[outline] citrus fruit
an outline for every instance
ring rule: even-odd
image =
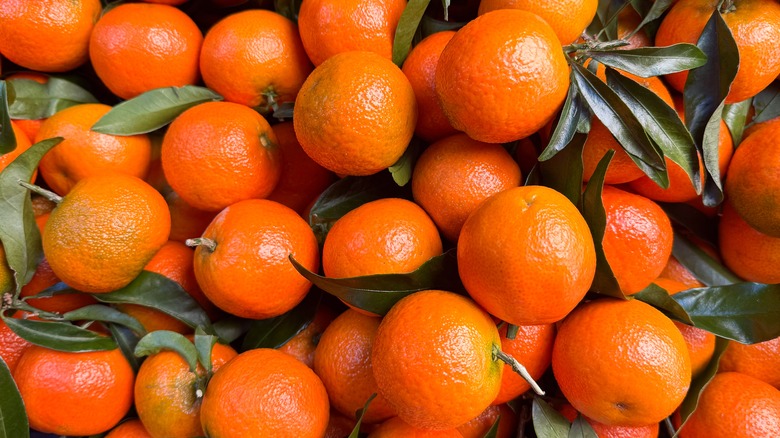
[[[438,430],[422,429],[411,425],[405,422],[399,417],[393,417],[383,423],[368,435],[369,438],[462,438],[462,435],[454,428],[442,430]]]
[[[780,273],[776,268],[780,260],[780,238],[767,235],[753,228],[741,218],[728,198],[723,205],[721,218],[718,224],[719,246],[721,256],[725,265],[741,278],[750,281],[772,284],[780,282]]]
[[[734,341],[730,342],[720,359],[718,370],[720,372],[737,372],[748,375],[770,384],[776,388],[780,388],[780,349],[780,338],[774,339],[749,345],[742,344]]]
[[[546,0],[542,1],[520,0],[482,0],[479,4],[479,14],[484,14],[495,9],[518,9],[534,13],[542,18],[552,27],[562,44],[569,44],[575,41],[591,22],[595,16],[599,0],[587,0],[583,1],[573,0]]]
[[[113,429],[109,433],[104,436],[107,438],[153,438],[138,418],[125,421]]]
[[[508,339],[507,334],[508,327],[505,323],[499,330],[502,351],[512,356],[525,366],[532,378],[539,379],[550,366],[553,346],[555,338],[555,328],[553,324],[531,325],[517,326],[517,332],[514,339]],[[505,403],[519,396],[530,389],[529,383],[519,375],[511,370],[510,365],[505,365],[499,393],[492,403],[494,405]]]

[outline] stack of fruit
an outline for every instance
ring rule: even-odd
[[[0,0],[0,290],[0,436],[213,437],[780,437],[780,61],[780,3],[776,0],[449,0],[141,0]]]

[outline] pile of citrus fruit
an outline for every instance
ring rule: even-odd
[[[0,0],[0,437],[453,437],[474,438],[555,437],[780,437],[780,2],[774,0],[210,0]]]

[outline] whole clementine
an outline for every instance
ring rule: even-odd
[[[132,405],[134,376],[133,370],[119,349],[76,353],[57,351],[38,346],[30,346],[20,358],[13,376],[23,400],[31,427],[39,432],[79,436],[97,434],[108,431],[122,419]]]
[[[586,303],[573,311],[560,325],[553,349],[552,364],[553,372],[563,394],[576,409],[592,419],[608,425],[629,426],[644,426],[659,422],[671,414],[685,397],[691,380],[691,363],[684,339],[670,319],[651,306],[641,301],[604,298]]]
[[[442,108],[453,127],[464,132],[474,139],[490,143],[510,142],[526,137],[537,131],[549,121],[563,103],[569,84],[569,72],[560,42],[549,24],[533,13],[514,9],[501,9],[484,14],[471,21],[458,31],[443,50],[436,68],[435,88]]]
[[[232,437],[261,436],[293,436],[303,438],[318,438],[323,436],[327,426],[329,414],[328,395],[321,381],[311,369],[291,356],[273,349],[254,349],[242,353],[218,370],[210,381],[201,406],[201,423],[206,436]]]
[[[111,174],[82,178],[63,199],[51,214],[42,239],[44,252],[54,273],[67,284],[79,291],[97,293],[113,291],[127,285],[142,271],[144,266],[164,244],[170,231],[170,216],[164,200],[160,194],[140,179],[122,174]]]
[[[88,60],[88,48],[90,35],[102,9],[100,0],[57,0],[45,1],[10,0],[0,3],[0,53],[9,60],[25,68],[46,72],[64,72],[80,66]]]
[[[507,334],[508,327],[505,323],[499,330],[502,351],[512,356],[525,366],[532,378],[537,379],[541,377],[550,366],[555,335],[555,326],[551,324],[517,326],[517,332],[514,339],[508,339]],[[506,364],[501,382],[501,387],[498,395],[492,404],[499,405],[507,402],[521,395],[530,389],[529,383],[519,375],[511,370],[510,366]]]
[[[108,438],[153,438],[151,434],[147,430],[138,418],[125,421],[113,429],[104,437]]]
[[[485,200],[467,219],[461,231],[457,249],[458,269],[462,281],[470,295],[491,314],[511,324],[520,325],[532,325],[556,322],[566,316],[582,299],[590,287],[595,273],[596,259],[592,236],[585,220],[574,205],[563,195],[552,189],[540,186],[524,186],[503,191]]]
[[[20,337],[0,318],[0,358],[8,367],[12,374],[13,373],[19,360],[23,354],[32,344]],[[18,312],[12,317],[19,318],[24,318],[30,314]]]
[[[384,422],[367,436],[370,438],[462,438],[462,435],[455,428],[439,430],[422,429],[409,424],[399,417],[394,417]]]
[[[575,41],[591,22],[595,16],[599,0],[587,0],[583,1],[573,0],[548,0],[542,1],[520,0],[481,0],[478,12],[481,15],[493,10],[502,9],[519,9],[534,13],[542,18],[552,27],[562,44],[569,44]]]
[[[288,255],[311,271],[317,271],[319,263],[319,252],[317,242],[313,232],[306,222],[294,211],[273,201],[256,199],[238,202],[220,212],[205,231],[202,238],[188,241],[187,245],[196,245],[194,264],[195,276],[206,297],[218,307],[231,314],[247,318],[262,319],[280,315],[290,310],[303,300],[311,285],[309,281],[299,274],[288,259]]]
[[[67,194],[78,181],[87,177],[112,173],[120,173],[144,179],[149,168],[151,157],[151,144],[148,135],[142,134],[130,136],[116,136],[92,131],[91,127],[103,116],[111,110],[110,106],[102,104],[81,104],[60,111],[50,117],[40,126],[35,142],[56,137],[64,137],[63,141],[47,152],[41,160],[39,166],[41,175],[52,190],[61,195]]]
[[[169,127],[163,140],[161,157],[164,174],[173,190],[188,204],[197,209],[208,211],[218,211],[241,200],[266,197],[272,192],[280,177],[281,167],[276,136],[268,123],[261,115],[244,105],[228,102],[208,102],[189,109],[177,117]]]
[[[728,199],[723,205],[722,214],[718,225],[719,247],[724,264],[736,274],[747,281],[751,281],[772,284],[780,282],[780,273],[776,268],[780,260],[780,238],[767,235],[753,228],[741,218],[737,211]]]
[[[403,72],[390,61],[375,53],[363,51],[353,51],[335,55],[317,67],[304,82],[295,103],[294,129],[298,140],[307,155],[322,166],[336,173],[346,175],[368,175],[376,173],[394,164],[403,154],[413,134],[418,114],[413,88]]]
[[[129,99],[150,90],[163,87],[176,87],[195,84],[199,78],[199,55],[203,38],[201,31],[188,15],[175,7],[161,4],[125,3],[107,11],[96,24],[90,38],[89,55],[92,65],[101,81],[115,94],[124,99]]]
[[[750,345],[746,345],[733,341],[729,343],[719,362],[718,372],[737,372],[751,376],[767,383],[777,388],[780,388],[780,371],[778,371],[780,363],[780,338],[776,338],[771,340]]]

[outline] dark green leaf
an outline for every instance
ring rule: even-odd
[[[96,299],[102,302],[116,304],[134,304],[153,308],[163,312],[183,322],[193,328],[202,327],[208,331],[211,330],[211,324],[207,315],[194,299],[176,282],[162,275],[147,271],[142,271],[142,273],[126,287],[110,293],[92,294]]]
[[[109,134],[126,136],[151,132],[170,123],[179,115],[188,109],[202,103],[222,100],[222,97],[209,89],[196,86],[185,86],[181,87],[170,87],[154,89],[117,105],[100,119],[91,127],[93,131]]]
[[[424,148],[424,143],[417,139],[415,137],[410,143],[401,158],[396,163],[389,167],[389,170],[396,184],[400,186],[405,186],[411,179],[414,166]]]
[[[312,322],[321,301],[322,293],[316,289],[312,289],[300,304],[291,310],[277,317],[254,321],[251,325],[244,339],[242,346],[243,351],[260,348],[278,348],[282,346],[304,329]]]
[[[724,338],[750,344],[771,340],[780,336],[780,284],[771,285],[747,282],[729,285],[692,289],[672,295],[672,299],[685,309],[696,327],[703,329]]]
[[[664,155],[676,163],[685,171],[692,183],[697,193],[701,193],[701,181],[698,152],[693,139],[684,124],[680,119],[675,109],[671,108],[660,96],[631,79],[617,72],[613,69],[607,68],[606,74],[609,85],[628,106],[651,139],[660,147]]]
[[[298,272],[322,290],[339,298],[350,305],[360,309],[380,315],[384,315],[395,303],[404,297],[418,291],[433,289],[445,290],[457,293],[465,293],[458,275],[456,249],[452,249],[441,255],[433,257],[416,270],[407,274],[388,274],[336,279],[323,277],[309,271],[290,256],[291,261]]]
[[[17,145],[16,138],[12,128],[9,107],[9,88],[10,84],[3,80],[0,80],[0,156],[15,150]]]
[[[29,79],[9,79],[9,83],[13,84],[16,97],[9,109],[11,116],[15,119],[31,119],[35,120],[47,118],[59,111],[76,105],[88,103],[97,103],[98,101],[91,93],[77,84],[66,79],[50,76],[45,84]]]
[[[273,113],[273,117],[281,121],[292,118],[294,114],[294,102],[283,102],[275,108]]]
[[[532,405],[532,418],[534,430],[538,438],[568,438],[571,427],[570,422],[561,414],[548,405],[544,400],[535,396]]]
[[[23,401],[9,369],[6,364],[0,356],[0,438],[30,438],[29,425]]]
[[[507,333],[506,335],[507,339],[514,340],[518,334],[519,328],[518,326],[513,324],[509,324],[507,328]]]
[[[571,426],[568,437],[571,438],[598,438],[597,434],[593,429],[591,425],[587,422],[581,414],[579,414]]]
[[[717,242],[718,229],[717,222],[693,206],[685,203],[664,203],[658,202],[672,221],[682,226],[693,233],[697,237],[715,246]]]
[[[538,157],[539,162],[544,161],[549,159],[562,150],[571,142],[577,130],[577,125],[580,118],[580,114],[585,108],[581,101],[577,96],[577,90],[574,81],[571,81],[565,101],[558,119],[547,146]]]
[[[199,328],[195,330],[194,343],[197,353],[198,360],[208,374],[212,372],[212,361],[211,357],[213,348],[219,339],[215,336],[206,334]]]
[[[751,98],[744,101],[729,105],[725,105],[722,116],[731,134],[733,144],[737,145],[741,142],[748,114],[751,107]]]
[[[708,286],[720,286],[740,282],[741,280],[700,248],[682,235],[675,232],[672,253],[677,260],[690,271],[699,281]]]
[[[393,43],[392,59],[394,63],[400,67],[402,66],[408,54],[411,49],[411,45],[418,26],[428,5],[431,0],[410,0],[404,10],[397,26]]]
[[[18,184],[19,181],[30,181],[41,157],[53,147],[62,141],[62,137],[42,141],[32,146],[13,161],[0,174],[0,239],[4,248],[7,262],[13,271],[17,292],[30,280],[36,269],[42,251],[40,233],[34,219],[34,215],[29,191]]]
[[[780,116],[780,81],[775,81],[753,98],[753,106],[756,113],[751,123],[760,123]]]
[[[597,16],[598,20],[594,20],[594,22],[598,21],[599,36],[603,36],[607,40],[611,41],[617,39],[617,20],[619,13],[625,5],[625,0],[601,0],[597,9]],[[595,32],[596,28],[593,29]]]
[[[65,322],[53,322],[11,318],[3,318],[4,322],[18,335],[29,342],[51,349],[68,352],[76,352],[110,350],[118,347],[112,338],[98,334],[92,331]]]
[[[665,11],[673,4],[674,0],[655,0],[652,4],[652,6],[645,16],[642,21],[635,31],[630,34],[632,36],[640,29],[641,29],[649,23],[657,19],[662,16]]]
[[[602,191],[607,168],[615,152],[610,149],[600,161],[586,187],[582,197],[581,211],[591,231],[596,251],[597,263],[597,268],[591,289],[598,293],[604,294],[619,298],[626,299],[611,269],[604,253],[602,243],[606,227],[606,214],[602,201]]]
[[[424,38],[435,33],[443,31],[456,31],[465,25],[465,22],[459,22],[439,20],[428,15],[424,15],[421,21],[420,28],[420,37]]]
[[[364,414],[368,409],[371,402],[378,395],[374,392],[367,400],[363,408],[357,411],[356,414],[357,421],[353,430],[350,434],[348,438],[358,438],[360,433],[360,429],[362,422]]]
[[[609,130],[626,152],[642,171],[662,187],[668,187],[668,179],[662,154],[646,135],[642,126],[627,106],[611,88],[594,74],[576,62],[570,62],[573,70],[579,93],[587,103],[591,111],[605,126]]]
[[[301,4],[303,0],[274,0],[274,11],[284,16],[292,21],[297,23],[298,14]]]
[[[566,196],[574,205],[579,205],[582,191],[583,171],[583,164],[582,153],[584,144],[587,137],[585,134],[576,134],[570,143],[561,151],[548,160],[539,162],[539,169],[541,173],[542,185],[552,188]]]
[[[149,333],[139,340],[134,353],[138,357],[149,356],[160,352],[164,350],[169,350],[177,353],[185,360],[189,367],[190,371],[195,372],[198,364],[198,352],[192,342],[182,335],[178,333],[166,330],[158,330]]]
[[[97,304],[93,305],[88,305],[66,313],[61,316],[65,321],[92,321],[107,322],[122,325],[129,328],[139,335],[144,335],[146,331],[139,321],[133,317],[113,308],[102,305]]]
[[[666,290],[655,284],[651,283],[648,287],[637,293],[632,295],[631,297],[649,304],[655,307],[671,318],[678,320],[689,325],[693,325],[693,322],[684,308],[676,301],[672,298]]]
[[[729,341],[722,338],[716,338],[716,343],[715,350],[711,359],[707,366],[697,377],[692,380],[689,390],[679,409],[681,417],[682,424],[678,430],[683,427],[687,420],[697,407],[699,398],[701,393],[715,375],[718,369],[719,361],[727,346]]]
[[[214,331],[222,342],[227,343],[231,343],[248,331],[253,321],[254,320],[245,319],[234,316],[228,316],[222,318],[213,324]]]
[[[501,418],[500,414],[493,423],[491,427],[485,434],[482,438],[498,438],[498,434]]]
[[[698,67],[704,64],[707,58],[701,50],[693,44],[681,43],[666,47],[645,47],[628,50],[591,50],[586,53],[592,58],[608,66],[634,74],[645,78],[683,71]]]
[[[130,365],[137,374],[141,364],[141,360],[133,354],[139,340],[139,336],[126,327],[114,324],[107,324],[112,336]]]

